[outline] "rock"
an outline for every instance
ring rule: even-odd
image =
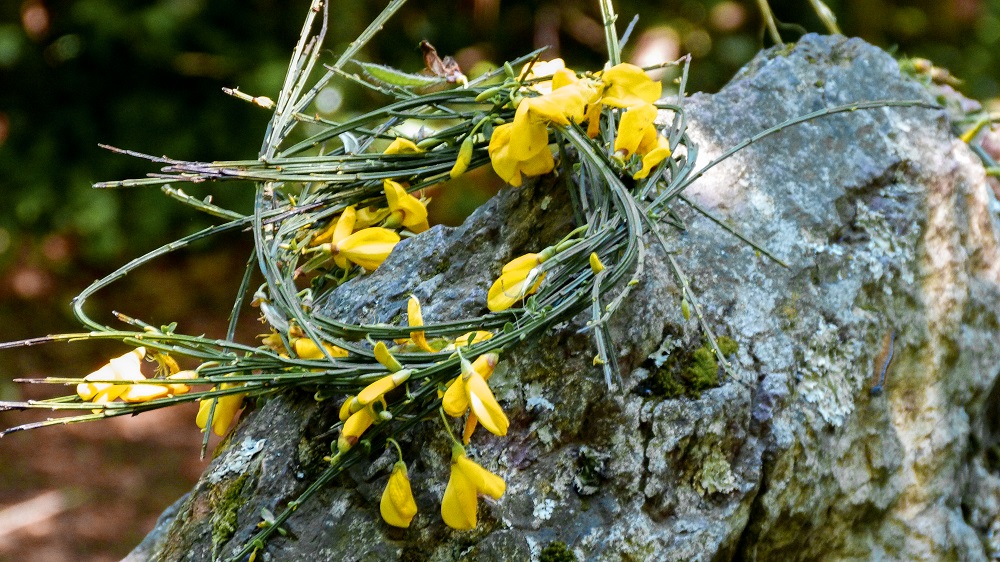
[[[478,529],[453,533],[440,522],[439,508],[449,469],[448,443],[434,422],[419,426],[403,441],[419,512],[408,530],[391,529],[378,518],[378,501],[392,462],[388,453],[352,469],[299,508],[287,525],[290,537],[273,539],[258,560],[526,560],[559,540],[581,560],[862,559],[983,560],[1000,552],[1000,414],[989,407],[1000,394],[994,383],[1000,368],[1000,260],[992,197],[980,163],[954,135],[943,111],[911,107],[858,111],[816,119],[761,140],[714,168],[685,192],[690,200],[764,246],[789,265],[778,266],[690,207],[676,206],[688,230],[667,238],[715,333],[734,340],[733,377],[700,393],[688,389],[671,398],[648,393],[672,360],[695,357],[704,340],[695,319],[684,321],[676,281],[657,242],[649,238],[641,281],[612,321],[627,394],[607,393],[589,334],[576,333],[585,319],[576,319],[504,355],[491,383],[512,421],[507,438],[476,434],[475,460],[507,479],[507,494],[498,502],[482,501]],[[272,399],[245,418],[193,491],[170,510],[131,559],[204,560],[231,554],[254,533],[263,506],[277,513],[321,471],[337,409],[303,394]],[[489,284],[507,259],[554,242],[571,229],[565,193],[549,180],[505,191],[455,229],[439,227],[403,243],[376,273],[353,281],[316,306],[356,322],[390,322],[401,314],[410,291],[422,299],[426,320],[445,320],[481,311]],[[721,93],[687,98],[688,121],[703,163],[756,132],[811,111],[860,100],[931,99],[921,84],[901,74],[892,57],[860,40],[806,35],[798,44],[761,53]],[[889,348],[893,349],[882,394],[870,393]]]

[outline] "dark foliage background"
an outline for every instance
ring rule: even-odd
[[[308,2],[274,0],[9,0],[0,3],[0,190],[0,341],[78,329],[67,306],[72,295],[127,260],[209,224],[209,220],[149,189],[115,191],[90,189],[93,182],[141,176],[156,166],[99,149],[98,143],[190,160],[255,158],[268,113],[221,93],[223,85],[253,94],[276,96]],[[115,560],[127,552],[150,527],[160,511],[185,491],[204,465],[196,460],[199,438],[191,410],[9,437],[0,442],[0,560]],[[454,54],[470,75],[543,44],[576,68],[599,68],[604,58],[598,2],[501,0],[413,1],[399,13],[364,52],[364,58],[416,72],[423,65],[417,43],[428,38],[442,54]],[[829,0],[844,32],[905,55],[927,57],[962,80],[961,91],[996,107],[1000,101],[1000,0]],[[625,49],[627,59],[643,65],[693,54],[690,90],[715,91],[768,40],[753,0],[678,0],[667,2],[620,0],[620,31],[637,14],[640,20]],[[234,236],[196,247],[142,270],[91,306],[95,313],[116,308],[154,323],[177,321],[188,333],[221,333],[249,246],[246,237]],[[0,394],[5,400],[41,396],[42,390],[11,385],[15,376],[80,376],[98,367],[118,346],[51,345],[0,354]],[[434,196],[433,219],[454,225],[500,186],[488,173],[469,175]],[[335,2],[331,8],[330,61],[380,11],[384,2]],[[381,101],[360,88],[339,84],[325,93],[317,110],[335,119],[373,106]],[[787,40],[823,28],[806,0],[772,1]],[[239,209],[248,209],[252,185],[183,186],[187,191]],[[247,340],[261,328],[248,318],[240,333]],[[2,414],[0,426],[23,422],[25,415]]]

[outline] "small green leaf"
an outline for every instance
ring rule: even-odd
[[[408,88],[419,87],[424,87],[445,82],[442,78],[423,75],[406,73],[391,67],[370,63],[359,63],[367,74],[371,77],[381,82],[391,85]]]

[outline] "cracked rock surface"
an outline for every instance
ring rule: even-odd
[[[455,533],[440,521],[439,506],[449,472],[449,445],[432,421],[409,434],[403,443],[419,511],[409,530],[390,529],[378,517],[378,500],[395,458],[385,454],[343,476],[296,512],[287,525],[291,537],[273,539],[258,560],[530,560],[552,541],[565,542],[580,560],[984,560],[1000,554],[1000,387],[994,386],[1000,367],[1000,273],[996,205],[979,161],[953,133],[943,110],[895,107],[844,113],[812,120],[755,143],[709,171],[686,192],[686,197],[788,263],[781,268],[685,204],[676,207],[688,230],[667,238],[714,332],[736,341],[732,376],[717,387],[673,399],[647,391],[663,364],[651,358],[693,350],[704,343],[695,318],[683,320],[677,286],[663,254],[650,238],[640,281],[612,321],[627,393],[607,393],[589,335],[576,333],[585,319],[571,321],[504,355],[491,383],[512,421],[506,439],[478,432],[470,454],[509,483],[500,502],[481,501],[479,528]],[[129,560],[207,560],[234,552],[255,531],[262,506],[276,512],[299,493],[322,468],[330,437],[318,438],[336,421],[337,405],[294,395],[271,400],[243,421],[193,491],[170,509]],[[387,322],[399,317],[411,292],[422,299],[425,320],[443,320],[482,310],[487,288],[507,259],[554,242],[571,229],[566,196],[549,181],[504,191],[457,228],[438,227],[402,243],[379,271],[346,284],[318,307],[357,322]],[[761,53],[718,94],[687,98],[688,121],[703,163],[763,129],[818,109],[858,101],[896,99],[932,101],[924,86],[901,73],[891,56],[859,40],[808,35],[794,45]],[[870,392],[886,360],[889,341],[893,350],[882,393]]]

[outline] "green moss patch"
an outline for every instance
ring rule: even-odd
[[[539,558],[539,562],[579,562],[574,554],[565,543],[558,541],[553,541],[542,550]]]
[[[719,386],[719,365],[712,347],[707,343],[692,350],[675,353],[659,368],[655,371],[651,379],[650,389],[654,395],[670,398],[685,396],[696,399],[700,397],[702,391]],[[730,338],[721,335],[715,340],[724,357],[734,354],[738,348],[738,344]]]
[[[234,480],[220,483],[210,492],[209,499],[212,512],[212,536],[213,552],[217,552],[220,547],[231,539],[237,528],[237,519],[239,507],[244,503],[242,492],[249,475],[245,473]]]

